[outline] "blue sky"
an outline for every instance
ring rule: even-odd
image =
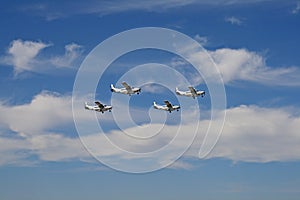
[[[299,159],[300,98],[298,94],[300,85],[300,37],[300,1],[259,0],[233,1],[226,0],[206,1],[179,1],[175,0],[146,2],[133,0],[126,2],[118,1],[90,1],[28,1],[24,2],[4,1],[0,11],[0,155],[0,199],[7,199],[150,199],[276,199],[298,199],[300,188]],[[98,162],[86,152],[78,137],[72,114],[72,91],[77,72],[85,58],[99,43],[114,35],[126,30],[143,27],[160,27],[172,29],[187,35],[202,44],[214,61],[221,74],[225,85],[227,102],[225,126],[219,140],[213,151],[204,159],[199,159],[197,154],[203,140],[203,130],[208,127],[211,104],[210,93],[205,83],[195,78],[193,84],[199,89],[204,89],[208,92],[205,97],[197,100],[200,106],[202,118],[196,118],[200,125],[200,129],[194,142],[184,156],[170,166],[154,172],[143,174],[133,174],[121,172],[111,169]],[[129,53],[119,58],[108,68],[97,88],[96,98],[108,104],[112,95],[109,90],[109,83],[115,83],[130,67],[150,63],[162,63],[178,69],[182,73],[187,74],[193,72],[189,65],[179,57],[171,53],[155,50],[143,50]],[[169,116],[150,109],[153,99],[162,102],[166,95],[174,103],[179,103],[173,92],[153,84],[144,87],[142,95],[129,98],[121,96],[117,100],[129,100],[130,109],[133,120],[139,125],[148,124],[152,118],[159,126],[159,119],[166,118],[166,131],[163,139],[171,137],[181,115],[176,112]],[[118,136],[122,133],[113,120],[111,113],[96,114],[104,132],[120,145],[125,147],[130,146]],[[196,63],[205,63],[201,56],[201,52],[194,52],[189,55]],[[143,145],[144,150],[154,149],[165,143],[161,141]],[[139,129],[126,124],[126,116],[121,113],[118,117],[128,130],[134,131]],[[103,142],[104,155],[113,159],[118,155],[113,151],[109,151]],[[74,112],[85,112],[79,120],[88,121],[90,112],[74,110]],[[186,123],[183,127],[188,136],[193,130]],[[151,133],[151,129],[147,129],[145,133]],[[129,163],[133,158],[125,158]],[[178,143],[179,148],[185,144]],[[213,119],[217,123],[221,119]]]

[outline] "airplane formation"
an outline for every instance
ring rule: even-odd
[[[141,92],[141,88],[137,87],[132,87],[125,82],[121,82],[124,87],[125,88],[115,88],[113,84],[110,85],[111,91],[112,92],[119,93],[131,96],[131,95],[136,94],[140,94]],[[194,87],[190,86],[188,91],[180,91],[176,86],[175,91],[175,93],[180,96],[192,97],[194,99],[199,96],[204,97],[206,91],[196,90]],[[103,112],[107,111],[111,112],[113,106],[109,105],[104,105],[98,101],[95,102],[95,106],[88,105],[86,101],[85,104],[85,109],[105,113]],[[172,105],[168,100],[164,100],[165,105],[158,105],[154,100],[153,105],[155,109],[167,111],[170,113],[173,111],[179,111],[180,107],[179,105]]]

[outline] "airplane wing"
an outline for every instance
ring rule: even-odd
[[[196,92],[195,88],[190,86],[191,87],[188,87],[190,91],[193,95],[197,95],[197,90]]]
[[[98,101],[94,103],[101,109],[105,108],[104,107],[104,105],[102,104]]]
[[[125,88],[127,91],[131,91],[131,87],[125,82],[122,82],[122,84]]]
[[[168,108],[173,108],[172,104],[168,101],[166,99],[164,102]]]

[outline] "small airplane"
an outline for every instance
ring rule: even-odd
[[[85,102],[85,109],[89,110],[93,110],[95,111],[105,113],[103,112],[107,111],[111,112],[112,108],[112,106],[104,105],[102,104],[98,101],[95,102],[96,106],[91,106],[86,103],[88,102]]]
[[[132,94],[136,94],[134,93],[139,94],[141,92],[141,88],[136,87],[132,87],[127,84],[126,82],[122,82],[122,86],[123,84],[124,88],[115,88],[113,84],[111,84],[111,92],[121,93],[124,94],[128,94],[130,97]]]
[[[191,86],[187,88],[189,88],[189,91],[181,91],[176,87],[175,91],[177,95],[185,96],[189,97],[193,97],[195,100],[195,97],[199,96],[204,97],[205,93],[205,91],[196,90],[194,87]]]
[[[181,106],[176,105],[172,105],[169,101],[165,100],[164,103],[167,105],[159,105],[155,103],[157,102],[153,102],[153,106],[155,109],[169,111],[170,113],[175,110],[179,111],[180,107]]]

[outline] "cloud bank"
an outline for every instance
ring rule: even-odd
[[[53,131],[58,127],[65,127],[68,129],[73,126],[71,106],[71,96],[58,95],[55,93],[44,92],[36,96],[29,104],[13,106],[7,105],[2,102],[0,104],[0,112],[2,113],[0,119],[0,150],[1,156],[0,161],[0,165],[25,165],[38,163],[44,161],[70,161],[91,160],[90,156],[83,147],[75,131],[72,137],[68,136],[63,132]],[[242,105],[227,109],[227,115],[225,125],[220,140],[207,158],[220,158],[229,159],[235,162],[241,161],[250,162],[292,161],[300,159],[300,136],[298,132],[300,125],[299,109],[295,108],[291,109],[283,108],[265,108],[252,105]],[[163,134],[163,140],[135,143],[130,140],[123,140],[124,134],[121,130],[112,130],[107,132],[113,141],[118,141],[120,146],[126,147],[132,150],[139,150],[146,151],[161,146],[163,141],[168,141],[172,139],[178,126],[170,125],[164,125]],[[202,142],[210,121],[205,119],[199,121],[201,129],[199,130],[196,139],[188,152],[186,152],[185,157],[190,158],[197,158],[200,146]],[[88,136],[84,139],[96,142],[104,150],[100,153],[103,156],[114,158],[119,154],[100,142],[106,138],[105,134]],[[190,132],[194,132],[189,124],[183,124],[182,127],[188,138]],[[145,125],[144,131],[152,132],[160,124]],[[183,163],[177,163],[174,168],[187,167],[191,166]],[[129,127],[124,131],[131,132],[138,131],[137,127]],[[89,120],[89,116],[82,116],[82,120]],[[181,148],[184,143],[178,142],[176,145]],[[37,157],[37,159],[32,160],[32,157]]]

